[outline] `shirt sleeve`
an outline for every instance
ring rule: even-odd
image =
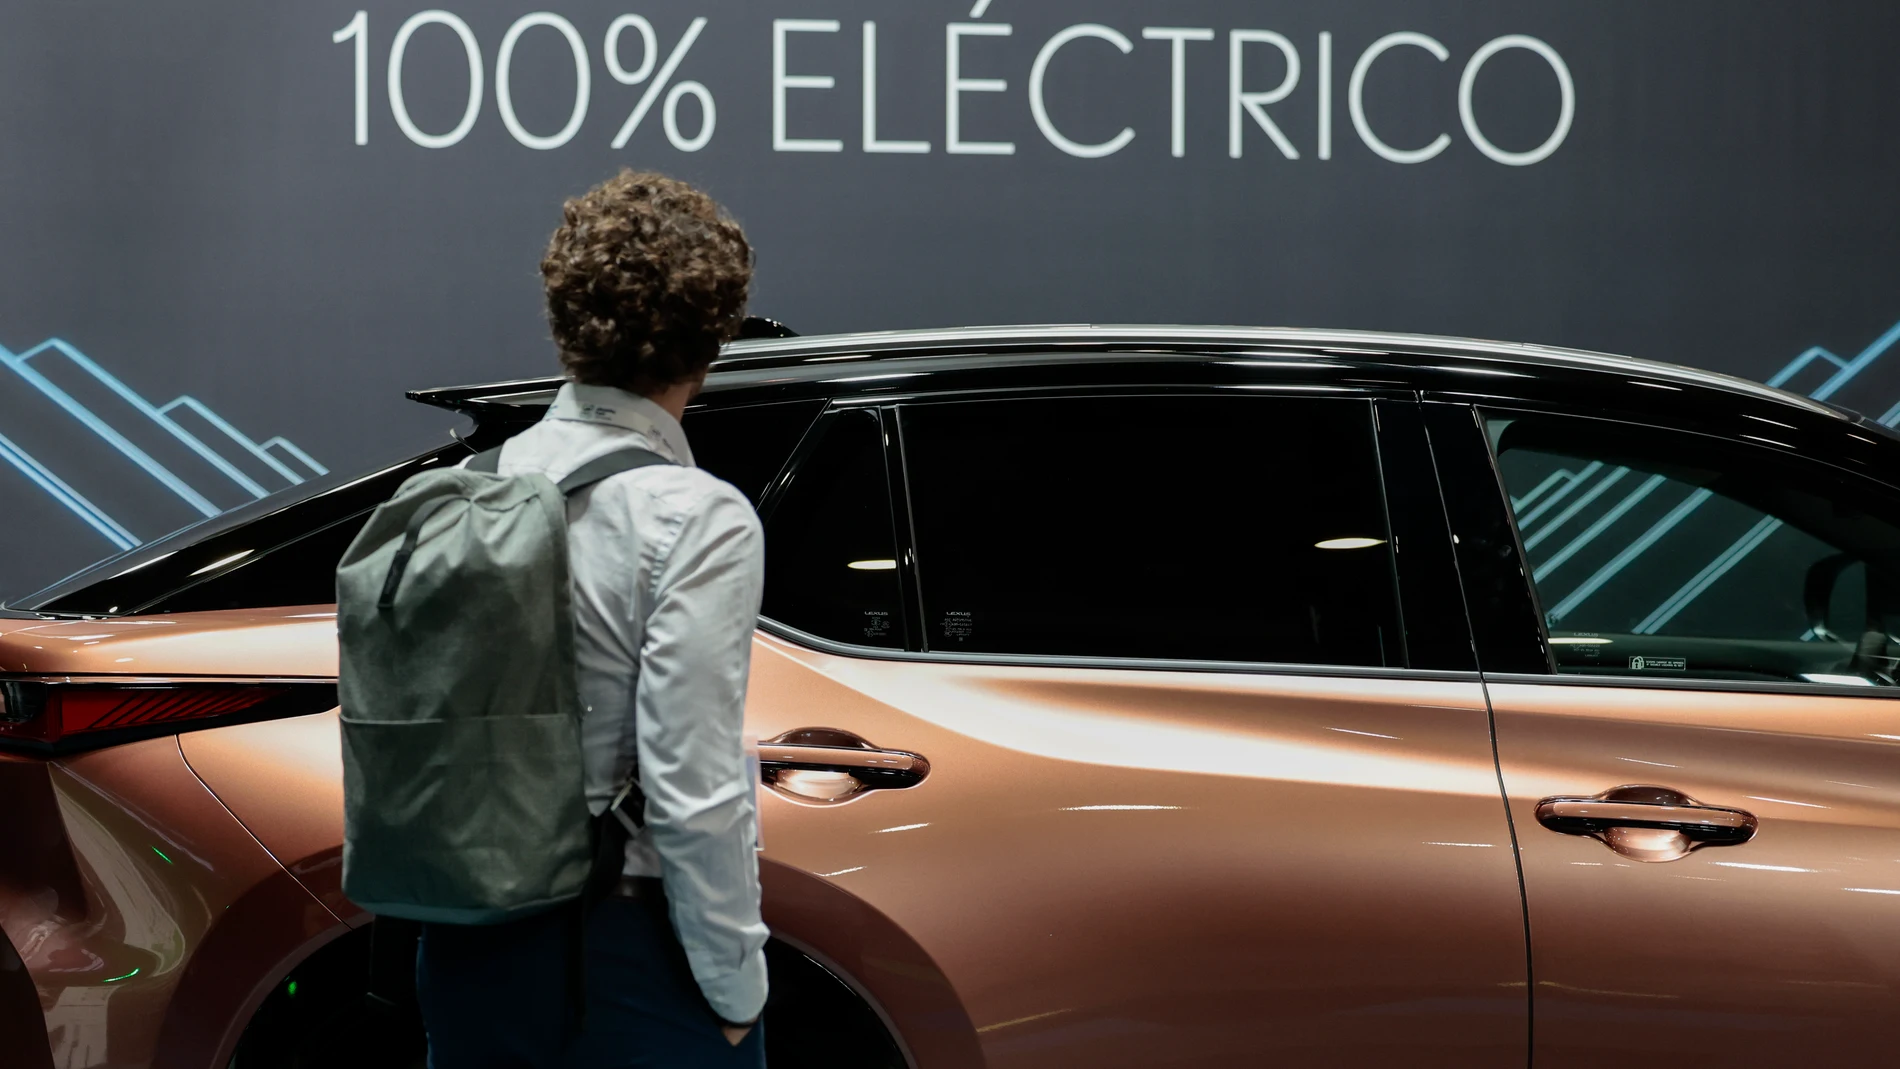
[[[763,1009],[767,988],[763,948],[767,940],[754,847],[757,815],[743,747],[743,713],[752,641],[763,593],[763,536],[755,512],[735,489],[723,485],[688,513],[655,575],[653,608],[646,625],[636,689],[638,755],[647,826],[660,861],[672,919],[697,982],[716,1013],[729,1022],[753,1021]]]

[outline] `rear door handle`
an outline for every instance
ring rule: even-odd
[[[1649,785],[1623,785],[1593,797],[1554,797],[1541,800],[1535,813],[1540,824],[1554,832],[1595,837],[1619,853],[1643,861],[1673,861],[1700,847],[1736,845],[1750,841],[1757,829],[1757,818],[1743,810],[1704,805],[1673,789]]]
[[[929,761],[917,753],[879,748],[850,733],[826,728],[803,728],[761,742],[759,749],[762,778],[767,785],[805,801],[828,802],[844,801],[868,790],[901,789],[917,785],[930,773]]]

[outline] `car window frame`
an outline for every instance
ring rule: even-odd
[[[817,429],[835,412],[867,408],[881,411],[885,430],[886,470],[890,482],[906,640],[904,650],[872,647],[823,638],[761,614],[760,630],[787,641],[833,655],[867,659],[927,663],[1406,679],[1477,680],[1475,660],[1462,667],[1399,667],[1107,656],[934,651],[923,648],[921,586],[918,580],[909,479],[903,453],[903,409],[908,406],[994,400],[1085,398],[1116,396],[1341,397],[1369,402],[1388,531],[1400,530],[1391,485],[1395,450],[1423,446],[1423,426],[1390,415],[1416,413],[1417,392],[1397,385],[1369,387],[1294,383],[1200,384],[1155,383],[1146,385],[1009,387],[920,393],[891,392],[833,399],[762,500],[761,521],[768,523],[785,485],[815,446]],[[1426,515],[1407,517],[1405,527],[1427,538],[1434,529],[1441,533],[1442,561],[1425,552],[1414,552],[1410,588],[1417,591],[1431,586],[1416,569],[1439,567],[1442,589],[1454,597],[1428,610],[1407,599],[1409,562],[1398,564],[1394,587],[1401,631],[1409,637],[1415,619],[1439,629],[1454,628],[1467,650],[1471,644],[1442,497],[1434,484],[1423,493],[1408,495],[1408,508],[1429,507]],[[1415,425],[1419,440],[1400,439]]]
[[[1579,413],[1557,406],[1516,399],[1495,398],[1479,402],[1438,403],[1439,408],[1464,410],[1471,432],[1482,445],[1489,471],[1477,472],[1465,467],[1450,467],[1449,451],[1435,448],[1442,485],[1474,488],[1488,482],[1491,493],[1467,492],[1465,504],[1469,513],[1487,526],[1507,528],[1514,557],[1503,567],[1478,563],[1461,545],[1460,565],[1467,582],[1467,600],[1475,605],[1482,595],[1471,588],[1473,583],[1497,582],[1504,573],[1512,573],[1525,603],[1532,607],[1531,625],[1535,628],[1538,651],[1548,668],[1540,673],[1511,668],[1496,671],[1485,667],[1487,651],[1494,662],[1529,656],[1528,649],[1487,648],[1483,629],[1473,628],[1479,645],[1481,671],[1486,681],[1697,692],[1853,698],[1900,699],[1900,687],[1874,687],[1801,681],[1735,680],[1688,677],[1622,676],[1558,671],[1550,652],[1548,625],[1503,478],[1500,462],[1485,426],[1486,419],[1517,416],[1551,416],[1626,425],[1659,434],[1708,439],[1728,449],[1757,454],[1779,465],[1810,468],[1830,480],[1886,497],[1900,509],[1900,488],[1871,478],[1862,473],[1794,453],[1696,429],[1664,426],[1648,419]],[[1449,438],[1454,420],[1439,420],[1445,438]]]
[[[848,404],[834,398],[819,412],[777,474],[762,491],[756,513],[769,541],[772,521],[795,477],[821,446],[831,426],[849,414],[868,410],[878,423],[882,441],[881,456],[894,549],[900,562],[897,569],[899,630],[903,638],[903,649],[866,646],[825,638],[760,613],[759,628],[798,643],[834,652],[850,649],[855,657],[908,652],[916,646],[913,604],[914,573],[906,562],[908,553],[899,521],[898,476],[893,470],[892,419],[883,406]],[[768,587],[772,580],[769,570],[766,579]]]

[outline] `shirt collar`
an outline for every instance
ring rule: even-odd
[[[561,386],[543,419],[562,420],[616,426],[639,435],[672,459],[686,466],[694,466],[692,452],[679,421],[653,401],[615,387],[568,382]]]

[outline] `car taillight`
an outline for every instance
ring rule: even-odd
[[[0,680],[0,744],[13,743],[36,749],[67,749],[107,744],[142,736],[243,719],[321,711],[335,706],[335,685],[294,682],[174,682],[138,683]]]

